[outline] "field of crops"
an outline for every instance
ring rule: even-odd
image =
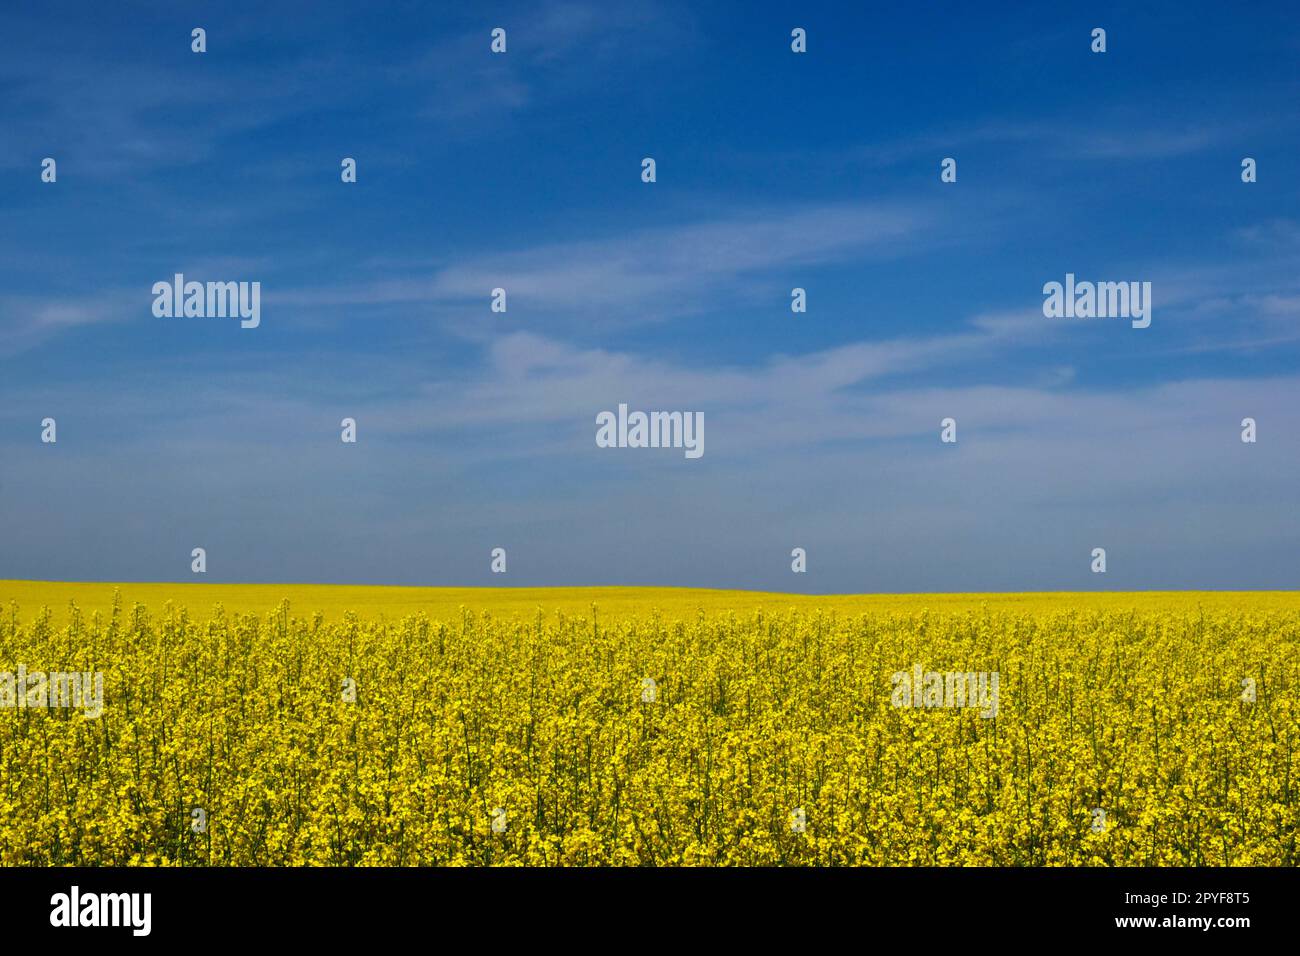
[[[294,602],[257,613],[211,608],[172,584],[176,605],[101,602],[100,585],[62,585],[60,605],[41,610],[21,583],[2,583],[0,671],[32,673],[102,673],[102,713],[22,698],[22,684],[0,682],[0,860],[5,864],[355,865],[488,864],[563,865],[1130,865],[1294,865],[1300,817],[1293,753],[1300,745],[1300,602],[1295,594],[1082,595],[820,598],[717,592],[592,591],[556,593],[503,594],[448,608],[464,591],[435,601],[361,602],[363,615],[281,588]],[[992,675],[995,704],[922,693],[900,700],[900,684],[930,673]],[[89,588],[86,610],[68,605],[66,589]]]

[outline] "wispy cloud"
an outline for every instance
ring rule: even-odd
[[[607,6],[585,0],[565,0],[555,3],[521,7],[510,14],[498,13],[493,21],[436,42],[425,54],[390,66],[386,73],[391,83],[422,89],[420,116],[450,123],[453,135],[463,135],[470,120],[475,128],[483,124],[499,124],[503,117],[526,108],[575,95],[597,83],[608,82],[607,73],[611,63],[623,68],[652,59],[664,49],[682,49],[693,33],[693,18],[685,8],[671,12],[658,2],[637,3],[611,18]],[[506,29],[508,54],[501,56],[487,56],[492,28]]]
[[[89,325],[119,321],[130,311],[129,298],[120,292],[71,298],[6,295],[0,297],[0,357],[13,356],[38,346],[63,332]]]
[[[720,295],[749,296],[739,285],[781,268],[839,263],[855,259],[886,259],[903,255],[918,242],[936,215],[922,205],[837,203],[808,208],[756,210],[714,220],[634,231],[604,238],[548,243],[519,251],[473,255],[447,265],[429,268],[425,276],[388,279],[347,286],[303,289],[278,293],[275,300],[290,306],[337,306],[485,302],[491,288],[505,287],[513,307],[599,317],[607,321],[652,322],[717,307]]]
[[[1000,149],[1005,161],[1082,161],[1094,163],[1167,159],[1196,154],[1227,143],[1248,140],[1250,133],[1275,128],[1273,117],[1243,118],[1232,122],[1206,123],[1203,117],[1190,117],[1185,121],[1136,115],[1128,110],[1108,110],[1080,125],[1061,122],[1060,118],[1037,118],[1021,120],[993,119],[963,122],[951,126],[911,132],[906,135],[828,151],[803,151],[789,156],[792,162],[841,167],[889,168],[921,162],[936,170],[940,157],[959,156],[972,150]],[[760,160],[771,163],[770,154]]]

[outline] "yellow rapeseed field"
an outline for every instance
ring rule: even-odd
[[[822,597],[660,589],[464,590],[0,582],[0,860],[7,865],[1294,865],[1300,817],[1293,753],[1300,745],[1300,595],[1231,593]],[[102,711],[54,704],[55,674],[102,674]],[[952,675],[970,675],[969,698],[953,697]]]

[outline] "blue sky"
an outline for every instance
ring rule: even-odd
[[[1300,94],[1300,15],[1291,4],[1079,4],[933,12],[927,5],[595,3],[55,5],[4,11],[0,65],[0,577],[190,581],[190,548],[206,547],[209,580],[511,585],[636,583],[816,591],[894,591],[1296,587],[1300,547]],[[1042,286],[1070,272],[1082,279],[1152,282],[1153,324],[1044,318]],[[595,415],[618,406],[704,412],[707,453],[595,447]],[[261,282],[262,325],[246,330],[227,318],[155,318],[151,285],[179,271],[191,279]],[[958,420],[958,444],[939,443],[939,419]],[[507,548],[509,573],[489,573],[491,548]],[[338,441],[343,416],[358,420],[358,444]],[[790,548],[808,550],[808,573],[791,574]],[[1089,572],[1091,548],[1107,548],[1107,574]],[[505,27],[509,52],[491,55],[489,32]],[[807,288],[808,313],[790,313],[793,286]],[[507,289],[508,313],[489,311],[490,289]],[[39,442],[44,417],[58,420],[58,444]],[[791,28],[807,29],[808,53],[790,52]],[[340,182],[342,157],[357,158],[358,182]],[[1258,420],[1258,443],[1239,441],[1244,416]],[[194,26],[207,29],[208,53],[190,52]],[[956,158],[958,182],[940,182],[939,162]],[[1107,29],[1107,53],[1090,52],[1092,28]],[[1240,181],[1245,156],[1258,160],[1258,183]],[[644,156],[657,159],[657,183],[640,182]],[[58,160],[58,182],[40,182],[45,156]]]

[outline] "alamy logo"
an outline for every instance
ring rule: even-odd
[[[617,412],[603,411],[597,414],[596,446],[603,448],[683,448],[688,459],[700,458],[704,452],[703,425],[704,412],[670,412],[656,411],[648,413],[637,411],[629,413],[627,404],[620,403]]]
[[[999,672],[925,672],[918,662],[910,671],[897,671],[892,676],[893,690],[891,700],[892,706],[902,708],[979,708],[981,718],[992,718],[997,716],[999,700]]]
[[[1133,328],[1147,329],[1151,322],[1151,282],[1076,282],[1074,273],[1067,273],[1065,284],[1051,280],[1043,286],[1043,316],[1050,318],[1129,318]]]
[[[173,282],[163,281],[155,282],[151,290],[154,296],[153,315],[161,318],[182,317],[241,318],[241,328],[257,328],[260,323],[260,281],[201,282],[184,280],[183,274],[175,274]]]
[[[56,927],[131,927],[135,936],[149,936],[151,929],[151,893],[81,893],[77,885],[73,885],[68,893],[57,893],[50,897],[51,906],[50,925]]]
[[[99,718],[103,712],[103,672],[28,672],[24,664],[19,664],[16,672],[0,672],[0,708],[19,709],[76,708],[83,710],[86,718]]]

